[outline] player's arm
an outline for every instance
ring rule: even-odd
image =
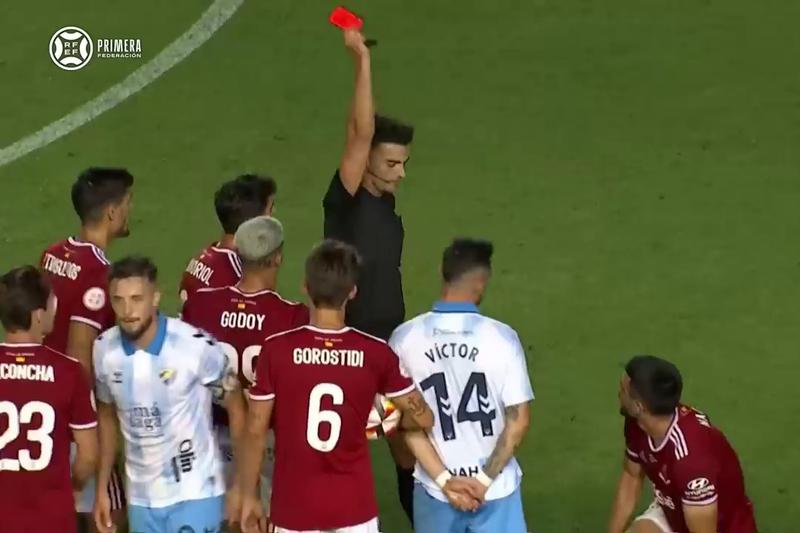
[[[92,353],[94,342],[99,334],[99,330],[94,326],[82,321],[72,320],[70,323],[68,332],[67,355],[76,359],[81,363],[87,378],[93,379],[94,374],[92,368]]]
[[[97,427],[87,429],[73,429],[72,433],[73,439],[76,445],[76,455],[71,467],[73,490],[80,491],[83,487],[86,481],[94,475],[98,462],[98,436]]]
[[[641,492],[644,476],[644,471],[640,464],[633,461],[626,455],[624,461],[623,470],[618,483],[615,497],[611,512],[608,528],[609,533],[623,533],[625,530],[633,513]]]
[[[494,449],[488,458],[483,468],[476,477],[487,490],[493,481],[502,471],[515,454],[530,426],[530,405],[534,397],[533,390],[528,372],[526,356],[524,349],[516,333],[512,329],[508,339],[510,356],[503,375],[503,383],[501,391],[501,403],[504,407],[505,423]]]
[[[241,447],[241,459],[237,465],[240,488],[243,495],[252,495],[256,493],[266,442],[266,434],[269,426],[274,404],[274,397],[267,399],[262,399],[257,395],[251,395]]]
[[[97,469],[97,488],[102,487],[104,491],[110,480],[117,452],[117,446],[118,424],[114,404],[98,401],[97,406],[99,442],[99,453]]]
[[[473,511],[479,506],[483,491],[480,484],[473,478],[465,477],[455,477],[447,470],[440,457],[427,435],[424,431],[404,431],[403,435],[410,450],[429,477],[434,480],[453,506],[463,511]]]
[[[718,510],[716,500],[715,502],[705,505],[693,505],[684,503],[682,507],[685,521],[690,533],[717,533],[717,518]]]
[[[530,401],[514,405],[510,405],[505,408],[505,426],[500,435],[494,449],[483,468],[483,474],[490,479],[487,480],[479,474],[479,480],[488,488],[489,484],[499,475],[514,455],[517,449],[521,444],[530,424]]]
[[[359,187],[367,165],[374,129],[374,106],[372,90],[370,57],[368,49],[364,43],[364,37],[357,30],[344,30],[344,37],[346,46],[353,56],[355,67],[355,86],[353,99],[347,122],[346,133],[346,144],[340,165],[339,174],[343,185],[350,195],[355,195]]]
[[[204,386],[210,388],[217,398],[221,400],[229,416],[229,426],[233,450],[235,458],[240,445],[245,424],[247,408],[238,376],[233,362],[228,357],[217,342],[200,330],[196,336],[204,337],[205,341],[199,369],[200,378]]]
[[[391,397],[391,401],[398,407],[402,414],[400,425],[400,429],[408,431],[423,430],[430,430],[433,426],[434,420],[433,413],[420,392],[415,388],[410,392],[402,395]]]
[[[224,405],[228,414],[229,428],[232,444],[234,461],[236,461],[241,444],[246,424],[247,410],[247,406],[241,386],[238,386],[233,389],[225,392]]]

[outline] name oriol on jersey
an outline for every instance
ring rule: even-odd
[[[44,269],[49,272],[57,276],[65,277],[71,280],[76,280],[81,270],[81,266],[69,261],[64,260],[54,256],[46,252],[44,260]]]
[[[0,365],[0,379],[9,380],[18,380],[39,381],[54,382],[54,371],[52,365],[32,364],[20,364],[4,363]]]
[[[214,270],[202,262],[192,258],[187,266],[186,272],[201,281],[207,286],[209,285],[209,281],[214,272]]]

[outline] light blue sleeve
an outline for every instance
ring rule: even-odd
[[[506,367],[505,378],[502,390],[502,400],[505,407],[528,402],[534,399],[534,394],[527,366],[526,355],[523,347],[517,334],[509,328],[509,332],[506,336],[510,353],[510,359]]]
[[[104,362],[107,355],[106,350],[106,343],[98,342],[100,339],[94,341],[93,350],[93,362],[95,377],[95,396],[98,401],[108,404],[113,403],[113,397],[108,382],[108,377],[105,368]]]
[[[204,386],[220,389],[225,392],[237,390],[240,386],[234,364],[229,358],[223,349],[221,344],[210,337],[206,337],[202,339],[203,348],[199,366],[198,375],[199,379]]]

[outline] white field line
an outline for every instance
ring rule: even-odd
[[[155,57],[121,81],[90,101],[82,105],[58,120],[0,150],[0,166],[10,163],[34,151],[44,147],[84,125],[103,113],[113,108],[154,81],[189,55],[208,40],[237,10],[245,0],[215,0],[197,21],[182,35],[170,44]]]

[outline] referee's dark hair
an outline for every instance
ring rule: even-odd
[[[451,283],[457,281],[466,274],[479,269],[491,272],[491,260],[493,252],[493,246],[491,241],[461,238],[453,241],[444,251],[442,261],[441,272],[445,283]]]
[[[0,277],[0,321],[5,329],[10,332],[30,330],[32,324],[31,319],[33,312],[39,309],[47,309],[48,302],[51,292],[51,286],[46,276],[33,266],[22,266],[11,270]]]
[[[109,274],[109,282],[116,280],[126,279],[136,277],[144,278],[153,283],[157,282],[158,271],[157,267],[151,259],[145,256],[131,255],[114,262],[111,266]]]
[[[73,185],[71,191],[71,198],[75,212],[83,223],[100,221],[106,207],[110,205],[119,204],[133,185],[134,179],[130,172],[122,168],[112,168],[92,167],[81,173]]]
[[[276,194],[277,188],[275,180],[271,177],[252,174],[244,174],[223,184],[215,194],[214,203],[216,213],[224,232],[233,235],[243,222],[265,214],[270,198]]]
[[[382,143],[389,143],[407,146],[413,141],[414,131],[413,126],[401,122],[395,119],[376,114],[374,132],[371,144],[373,147]]]
[[[626,373],[630,379],[631,396],[636,400],[642,402],[650,413],[656,415],[667,415],[672,413],[679,404],[683,386],[681,374],[675,365],[668,361],[651,355],[639,355],[632,358],[625,366]]]
[[[305,263],[305,285],[309,298],[316,308],[339,309],[346,304],[357,282],[361,263],[360,257],[356,249],[351,245],[332,239],[327,239],[314,248]]]

